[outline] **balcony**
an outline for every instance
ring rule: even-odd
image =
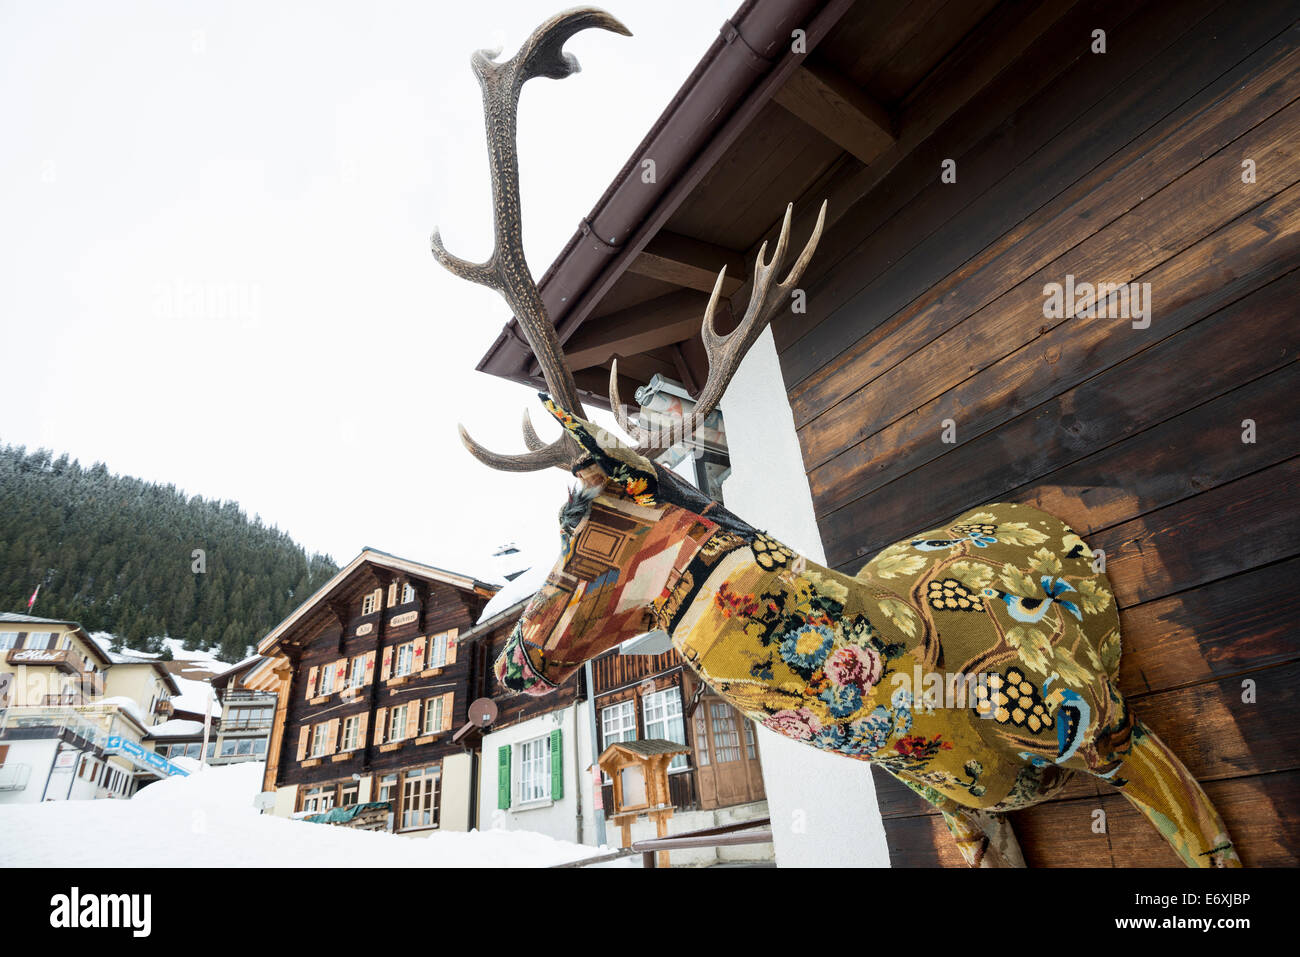
[[[24,790],[27,786],[30,774],[30,765],[23,763],[8,763],[0,767],[0,791],[17,791]]]

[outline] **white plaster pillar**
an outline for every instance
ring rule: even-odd
[[[819,564],[825,564],[825,555],[815,519],[812,500],[772,335],[768,328],[745,357],[721,403],[732,465],[723,493],[727,508]],[[757,733],[778,866],[816,867],[847,866],[889,866],[888,851],[869,764],[829,753],[758,727]]]

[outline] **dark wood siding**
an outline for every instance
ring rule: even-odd
[[[1026,501],[1056,514],[1105,552],[1123,624],[1122,684],[1139,714],[1176,751],[1216,801],[1247,865],[1294,864],[1300,842],[1300,710],[1296,603],[1288,596],[1300,564],[1294,521],[1300,476],[1300,433],[1295,418],[1300,338],[1300,35],[1293,4],[1193,1],[1177,4],[1079,3],[876,185],[824,238],[808,287],[809,315],[780,320],[775,332],[828,561],[852,573],[882,547],[987,502]],[[1104,785],[1077,779],[1055,801],[1013,816],[1030,865],[1177,865],[1158,832]],[[1149,329],[1122,319],[1044,318],[1044,286],[1068,274],[1086,282],[1150,282],[1153,310]],[[885,774],[876,777],[894,864],[962,863],[939,818]],[[1109,834],[1093,834],[1091,813],[1100,806],[1108,813]],[[1107,53],[1089,52],[1091,30],[1107,30]],[[956,183],[939,183],[939,163],[956,159]],[[957,443],[940,441],[945,419],[955,422]],[[1256,441],[1242,442],[1246,419],[1254,421]],[[1255,683],[1255,703],[1242,700],[1246,681]],[[1254,162],[1255,182],[1242,182],[1247,160]]]
[[[335,598],[331,607],[304,619],[302,636],[288,635],[298,648],[289,698],[276,785],[310,785],[349,780],[353,774],[380,774],[437,764],[444,755],[462,752],[461,745],[451,743],[452,732],[466,723],[469,703],[476,696],[477,684],[472,653],[458,653],[456,662],[429,677],[412,676],[399,685],[380,681],[383,652],[418,637],[456,629],[462,633],[472,627],[487,598],[437,581],[410,579],[417,589],[417,600],[363,616],[361,612],[363,594],[383,586],[386,604],[388,579],[375,579],[359,569],[354,583]],[[451,730],[422,745],[411,738],[390,751],[373,744],[377,710],[445,693],[454,692]],[[305,766],[296,759],[300,729],[330,720],[368,714],[365,745],[345,760],[333,761],[328,755],[315,765]],[[372,682],[362,686],[354,700],[336,691],[314,704],[306,696],[306,685],[311,669],[372,651],[377,654]],[[416,619],[393,627],[389,621],[415,611]],[[372,625],[370,633],[357,636],[358,627]],[[406,578],[396,577],[400,589]]]

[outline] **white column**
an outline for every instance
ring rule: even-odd
[[[726,508],[820,564],[826,563],[799,445],[770,328],[764,332],[744,359],[721,403],[733,471],[723,486]],[[864,762],[835,755],[760,728],[757,733],[778,866],[889,866],[888,851],[869,766]]]

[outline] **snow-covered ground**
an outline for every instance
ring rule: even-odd
[[[408,838],[261,815],[252,806],[253,797],[260,790],[264,764],[252,762],[198,770],[198,763],[181,758],[176,762],[193,773],[151,784],[130,800],[73,801],[0,807],[0,866],[117,867],[196,866],[229,867],[292,866],[317,867],[543,867],[605,852],[526,831],[438,832],[426,838]],[[612,863],[619,866],[634,866],[641,861],[633,856]]]

